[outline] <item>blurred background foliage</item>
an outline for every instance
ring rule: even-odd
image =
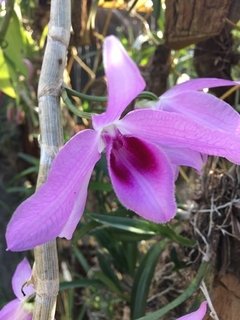
[[[61,289],[58,302],[56,319],[66,320],[75,319],[138,319],[149,313],[144,319],[160,319],[169,311],[165,319],[173,319],[197,306],[202,297],[198,289],[201,279],[207,272],[200,267],[202,254],[214,241],[216,253],[222,240],[221,235],[232,232],[230,221],[225,219],[229,206],[221,207],[222,203],[231,202],[239,191],[230,186],[232,193],[224,194],[229,188],[228,181],[222,186],[222,177],[234,168],[225,161],[211,159],[204,171],[203,178],[199,179],[194,171],[187,168],[181,168],[177,184],[178,215],[169,225],[159,225],[142,220],[121,206],[114,194],[108,178],[106,164],[103,160],[98,163],[90,183],[88,201],[85,214],[78,227],[71,242],[62,239],[58,241],[61,278]],[[195,6],[187,1],[143,1],[72,0],[72,32],[64,78],[65,89],[62,95],[62,118],[66,141],[75,133],[91,125],[90,121],[81,116],[86,112],[101,112],[106,106],[106,86],[102,63],[102,40],[109,34],[116,34],[140,68],[147,83],[147,90],[159,95],[175,84],[198,76],[202,77],[239,78],[240,10],[238,1],[203,1]],[[43,54],[47,37],[47,25],[49,18],[50,1],[42,0],[7,0],[0,3],[0,216],[1,246],[0,257],[0,306],[11,298],[10,278],[22,254],[6,253],[4,236],[6,225],[13,211],[19,203],[34,192],[39,162],[37,88]],[[227,91],[223,88],[213,92],[222,97],[239,110],[239,96],[237,91]],[[200,209],[211,213],[211,220],[197,220]],[[222,260],[214,257],[213,265],[218,264],[218,270],[222,268]],[[220,189],[222,198],[216,200],[216,209],[210,210]],[[168,304],[183,293],[185,297],[175,301],[174,307]],[[140,106],[147,102],[140,99],[136,103]],[[220,212],[221,221],[214,217]],[[28,253],[29,260],[33,261],[32,255]],[[159,314],[150,316],[157,309]],[[189,295],[193,298],[185,302]]]

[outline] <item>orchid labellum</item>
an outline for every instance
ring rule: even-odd
[[[240,117],[228,104],[200,90],[206,87],[233,85],[232,81],[217,79],[203,79],[193,80],[176,86],[162,95],[154,107],[135,110],[121,118],[123,111],[139,94],[145,88],[145,83],[137,67],[127,54],[119,41],[114,36],[109,36],[104,40],[103,58],[108,88],[108,102],[106,112],[92,117],[93,129],[83,130],[70,139],[60,151],[54,161],[47,180],[34,194],[20,205],[15,212],[8,226],[6,237],[9,250],[18,251],[31,249],[36,246],[54,239],[58,236],[70,239],[83,213],[86,201],[88,184],[95,165],[100,158],[102,153],[106,155],[109,173],[116,196],[125,207],[132,210],[145,219],[160,223],[164,223],[173,218],[176,213],[176,206],[174,190],[176,170],[179,165],[186,165],[200,170],[207,155],[221,156],[235,163],[240,163],[240,145],[239,132]]]

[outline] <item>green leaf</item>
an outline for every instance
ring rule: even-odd
[[[3,54],[2,49],[0,49],[0,91],[4,92],[7,95],[14,99],[16,98],[16,93],[14,88],[11,82],[11,80],[8,68]]]
[[[26,58],[26,46],[24,41],[20,22],[15,12],[14,12],[11,18],[11,19],[8,30],[7,31],[5,41],[6,39],[7,45],[3,51],[9,68],[10,66],[11,68],[10,73],[19,73],[25,76],[26,78],[27,74],[27,69],[24,63],[23,59]]]
[[[43,49],[46,42],[47,37],[48,33],[48,26],[47,24],[44,28],[40,38],[39,44],[39,48],[42,49]]]
[[[99,271],[94,273],[94,278],[98,280],[103,283],[106,287],[123,299],[127,301],[129,300],[127,295],[124,295],[122,291],[122,290],[119,289],[111,279],[102,272]]]
[[[102,224],[113,227],[114,228],[138,234],[143,234],[154,235],[157,233],[153,230],[151,230],[151,225],[152,224],[147,221],[116,216],[112,215],[94,214],[89,214],[89,217],[94,220]]]
[[[86,314],[88,307],[86,305],[82,305],[79,313],[78,316],[77,320],[82,320],[86,319]]]
[[[167,238],[184,246],[188,247],[192,247],[195,245],[196,241],[191,239],[189,239],[177,233],[168,225],[162,225],[158,224],[160,225],[156,225],[156,229],[157,233]]]
[[[87,234],[89,234],[89,232],[93,230],[100,225],[98,223],[94,221],[89,221],[91,222],[84,223],[80,222],[80,224],[77,228],[74,234],[73,243],[75,243],[81,238]]]
[[[6,192],[9,193],[21,193],[24,197],[28,197],[32,195],[34,193],[34,189],[36,188],[30,187],[31,188],[21,187],[10,187],[6,189]]]
[[[35,174],[39,173],[38,172],[38,167],[30,167],[20,172],[19,174],[15,175],[11,182],[11,183],[19,179],[28,175],[36,173]]]
[[[97,181],[93,181],[95,182],[90,182],[89,188],[94,191],[103,191],[108,192],[112,191],[112,187],[110,183],[108,183]]]
[[[22,159],[28,163],[33,165],[37,167],[39,166],[39,159],[35,157],[25,153],[19,152],[18,155],[18,157]]]
[[[85,272],[87,274],[90,269],[90,267],[86,259],[79,249],[75,246],[73,246],[73,252],[75,256]]]
[[[137,320],[158,320],[162,318],[164,316],[170,311],[177,307],[192,296],[196,290],[198,290],[201,283],[204,277],[207,273],[209,265],[209,261],[203,260],[201,264],[195,277],[187,288],[175,299],[168,304],[163,307],[155,312],[149,313],[147,315],[140,318]]]
[[[128,271],[128,273],[132,276],[134,275],[136,268],[137,261],[139,256],[138,243],[138,242],[134,241],[136,242],[127,242],[123,243],[124,250],[127,263]]]
[[[138,269],[134,280],[131,297],[131,311],[132,319],[136,319],[144,315],[150,286],[159,257],[160,254],[164,246],[163,243],[157,243],[152,246],[148,252],[144,257]]]
[[[102,253],[97,253],[97,255],[100,267],[102,271],[105,275],[107,277],[111,280],[118,289],[122,292],[122,288],[118,278],[117,276],[111,267],[111,262],[109,256],[105,254],[106,255],[100,254]]]
[[[102,285],[100,281],[95,279],[78,279],[78,280],[62,282],[60,284],[60,290],[64,290],[76,288],[80,288],[93,287],[98,288],[102,287]]]
[[[123,230],[136,235],[141,235],[138,239],[139,241],[155,235],[160,235],[167,238],[172,240],[184,246],[191,247],[195,244],[195,241],[182,236],[175,232],[170,226],[166,225],[156,224],[148,221],[132,218],[123,217],[111,215],[95,214],[89,214],[88,216],[92,219],[104,225],[112,227],[116,229]],[[127,236],[126,232],[125,234],[126,238]]]
[[[140,234],[132,232],[130,232],[110,227],[108,227],[108,230],[110,234],[111,232],[112,239],[116,241],[129,242],[133,242],[131,243],[138,242],[144,240],[148,240],[152,238],[154,236],[150,234]]]
[[[112,258],[112,261],[116,269],[120,271],[121,272],[127,272],[127,267],[126,269],[127,264],[125,260],[125,256],[123,247],[121,242],[117,241],[113,241],[111,232],[106,228],[97,228],[91,233],[97,240],[110,254]]]

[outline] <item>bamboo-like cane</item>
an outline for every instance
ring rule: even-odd
[[[71,14],[71,0],[52,0],[47,44],[44,57],[39,82],[38,90],[39,108],[41,153],[40,166],[37,184],[37,188],[45,181],[53,159],[58,151],[59,147],[63,144],[63,138],[60,108],[60,92],[63,79],[63,73],[66,61],[66,55],[70,36]],[[59,274],[56,241],[52,241],[43,245],[39,246],[34,249],[35,262],[34,267],[33,276],[36,292],[36,297],[33,318],[35,320],[53,320],[55,315],[56,301],[59,288]]]

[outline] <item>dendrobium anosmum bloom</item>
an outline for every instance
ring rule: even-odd
[[[32,320],[32,313],[30,309],[26,306],[26,302],[29,297],[35,292],[31,285],[25,286],[24,285],[30,278],[32,273],[30,265],[27,259],[25,257],[18,265],[12,278],[12,289],[16,297],[17,298],[11,301],[0,310],[0,320]]]
[[[191,313],[181,317],[175,320],[203,320],[204,316],[206,315],[207,309],[207,302],[205,301],[203,302],[202,302],[198,310],[195,311]]]
[[[88,184],[94,167],[102,153],[106,154],[109,173],[115,193],[122,204],[144,218],[159,223],[164,223],[173,218],[176,213],[176,205],[174,193],[174,184],[178,165],[187,165],[200,170],[207,155],[214,155],[224,157],[235,163],[240,163],[239,115],[226,103],[209,94],[198,91],[204,88],[231,85],[235,84],[231,81],[216,79],[202,79],[190,81],[176,86],[161,96],[153,108],[135,110],[121,118],[123,111],[139,94],[145,88],[145,83],[137,67],[127,54],[119,41],[111,35],[104,40],[103,59],[108,88],[108,102],[106,112],[92,117],[93,129],[84,130],[77,134],[65,144],[53,162],[47,181],[28,199],[17,208],[8,226],[6,236],[9,250],[18,251],[26,250],[51,240],[58,236],[70,239],[83,213],[86,201]]]

